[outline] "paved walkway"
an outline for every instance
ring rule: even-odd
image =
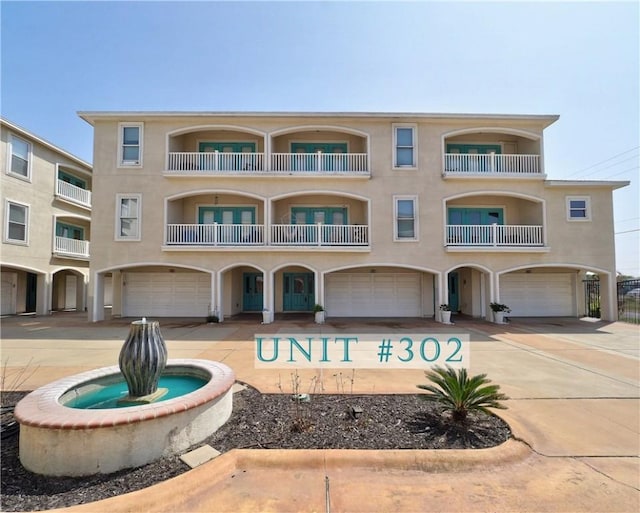
[[[421,320],[353,321],[329,323],[321,328],[324,333],[466,333],[471,339],[471,374],[485,372],[511,398],[499,413],[512,427],[515,439],[498,448],[481,451],[233,451],[175,479],[135,493],[66,510],[81,512],[111,511],[186,512],[328,511],[395,512],[434,511],[636,512],[640,510],[640,331],[639,326],[571,319],[539,319],[515,320],[506,327],[462,318],[452,327]],[[89,324],[78,314],[57,314],[51,317],[2,319],[2,362],[7,371],[4,388],[32,389],[60,377],[102,366],[113,365],[129,329],[129,319]],[[172,358],[205,358],[224,362],[235,370],[238,379],[267,392],[277,392],[289,379],[289,371],[254,368],[254,333],[318,333],[320,328],[301,316],[262,327],[257,319],[233,320],[220,325],[202,325],[197,321],[165,319],[160,324]],[[354,376],[348,371],[348,387],[355,393],[414,393],[416,384],[425,382],[422,370],[357,370]],[[301,370],[302,384],[318,378],[330,394],[341,386],[334,371]]]

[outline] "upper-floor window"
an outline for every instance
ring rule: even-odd
[[[399,240],[413,241],[417,240],[417,196],[394,196],[394,214],[395,218],[394,227],[394,240],[401,241]]]
[[[567,212],[567,219],[570,221],[591,221],[590,201],[590,197],[584,197],[570,196],[566,198]]]
[[[393,168],[411,168],[416,167],[416,154],[417,150],[416,139],[417,126],[414,124],[405,124],[399,125],[395,124],[393,127],[393,145],[394,149],[393,162]]]
[[[140,167],[142,164],[143,123],[121,123],[119,126],[119,167]]]
[[[116,198],[116,240],[140,240],[141,204],[141,194],[122,195],[118,194]]]
[[[31,169],[31,144],[25,140],[16,136],[10,135],[9,142],[10,149],[9,154],[10,161],[8,167],[8,174],[11,174],[21,178],[30,179]]]
[[[26,244],[28,243],[28,226],[29,208],[28,206],[10,201],[6,201],[5,214],[6,223],[4,228],[5,232],[5,241],[8,242]]]

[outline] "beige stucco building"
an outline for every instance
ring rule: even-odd
[[[627,183],[550,180],[545,169],[543,132],[558,116],[382,113],[249,113],[83,112],[79,115],[94,127],[94,187],[89,315],[93,321],[104,318],[105,297],[112,298],[112,316],[218,316],[220,320],[240,312],[267,311],[266,318],[280,312],[310,311],[320,303],[329,317],[437,317],[441,303],[474,317],[491,318],[490,302],[508,303],[514,316],[583,316],[583,278],[587,271],[600,275],[603,319],[616,319],[612,191]]]
[[[2,241],[0,259],[1,283],[1,315],[27,313],[48,314],[52,311],[69,309],[84,310],[86,306],[86,293],[89,274],[89,242],[91,234],[91,205],[92,171],[91,165],[49,142],[6,120],[0,119],[0,143],[2,219]]]

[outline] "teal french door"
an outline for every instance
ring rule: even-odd
[[[260,273],[243,273],[243,311],[247,312],[256,311],[262,311],[263,307],[263,275]]]
[[[503,225],[503,210],[500,208],[461,208],[453,207],[448,209],[448,224],[453,225],[489,225],[494,224]]]
[[[343,207],[292,207],[291,214],[292,224],[314,224],[321,223],[331,225],[340,225],[347,224],[347,209]]]
[[[284,273],[283,280],[283,311],[312,311],[314,304],[314,273]]]
[[[499,155],[502,151],[501,145],[497,144],[461,144],[449,143],[446,148],[447,153],[457,154],[480,155],[488,155],[492,154]],[[456,170],[463,171],[490,171],[488,159],[479,158],[474,160],[463,161],[463,168]]]
[[[293,157],[292,167],[294,170],[307,171],[331,171],[344,169],[346,163],[341,158],[327,156],[335,154],[347,154],[347,143],[322,143],[306,142],[304,143],[291,143],[291,153],[296,154],[302,154]],[[322,152],[319,162],[317,152]]]
[[[84,240],[84,228],[60,222],[56,222],[56,235],[60,237],[71,239],[80,240]]]
[[[207,206],[198,208],[198,224],[211,224],[215,223],[222,224],[255,224],[255,207],[239,207]]]
[[[86,181],[63,171],[61,169],[58,173],[58,179],[65,182],[80,188],[86,190]]]
[[[489,244],[493,242],[491,238],[491,231],[488,229],[478,229],[472,227],[479,226],[490,226],[494,224],[500,225],[504,225],[504,214],[502,208],[463,208],[453,207],[448,209],[448,225],[462,226],[462,228],[453,228],[448,237],[455,237],[455,243],[472,244]]]
[[[459,276],[457,272],[450,272],[448,275],[448,302],[451,308],[452,312],[457,312],[459,309]]]
[[[217,155],[218,162],[213,162],[210,157],[201,157],[200,169],[206,169],[210,168],[221,170],[239,170],[256,169],[256,163],[253,155],[239,156],[230,158],[226,156]],[[217,152],[227,154],[253,154],[257,151],[255,142],[200,142],[197,151],[209,153]]]

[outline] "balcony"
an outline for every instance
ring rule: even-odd
[[[539,225],[503,225],[493,224],[491,225],[446,225],[445,247],[449,250],[463,249],[478,250],[505,250],[509,249],[532,250],[544,249],[543,227]]]
[[[82,188],[71,184],[58,178],[56,185],[56,195],[60,198],[82,206],[87,208],[91,208],[91,191]]]
[[[170,175],[191,175],[195,174],[200,175],[251,175],[265,170],[264,165],[264,153],[231,153],[214,151],[216,152],[170,152],[168,156],[167,170]]]
[[[85,240],[80,240],[59,236],[55,236],[54,245],[54,254],[58,256],[64,257],[85,259],[89,259],[89,241]]]
[[[302,176],[317,175],[338,175],[369,176],[369,172],[367,163],[368,159],[366,153],[324,153],[319,151],[314,153],[273,153],[271,156],[271,168],[270,173],[275,174],[298,175]]]
[[[369,246],[369,240],[368,226],[360,225],[327,225],[319,223],[302,225],[296,224],[280,224],[271,226],[271,245],[276,246],[306,246],[329,247],[352,246]]]
[[[518,177],[542,177],[542,173],[540,167],[540,156],[532,154],[473,154],[445,153],[444,158],[444,176],[490,176],[499,177],[508,175]]]
[[[290,249],[307,247],[343,249],[351,247],[368,248],[369,244],[369,227],[364,225],[298,225],[294,224],[278,225],[271,225],[270,229],[271,241],[265,240],[265,226],[257,224],[247,225],[213,223],[215,224],[167,224],[166,229],[166,247],[187,246],[193,248],[244,248],[248,249],[257,247],[264,251],[266,248],[279,249],[285,248]]]

